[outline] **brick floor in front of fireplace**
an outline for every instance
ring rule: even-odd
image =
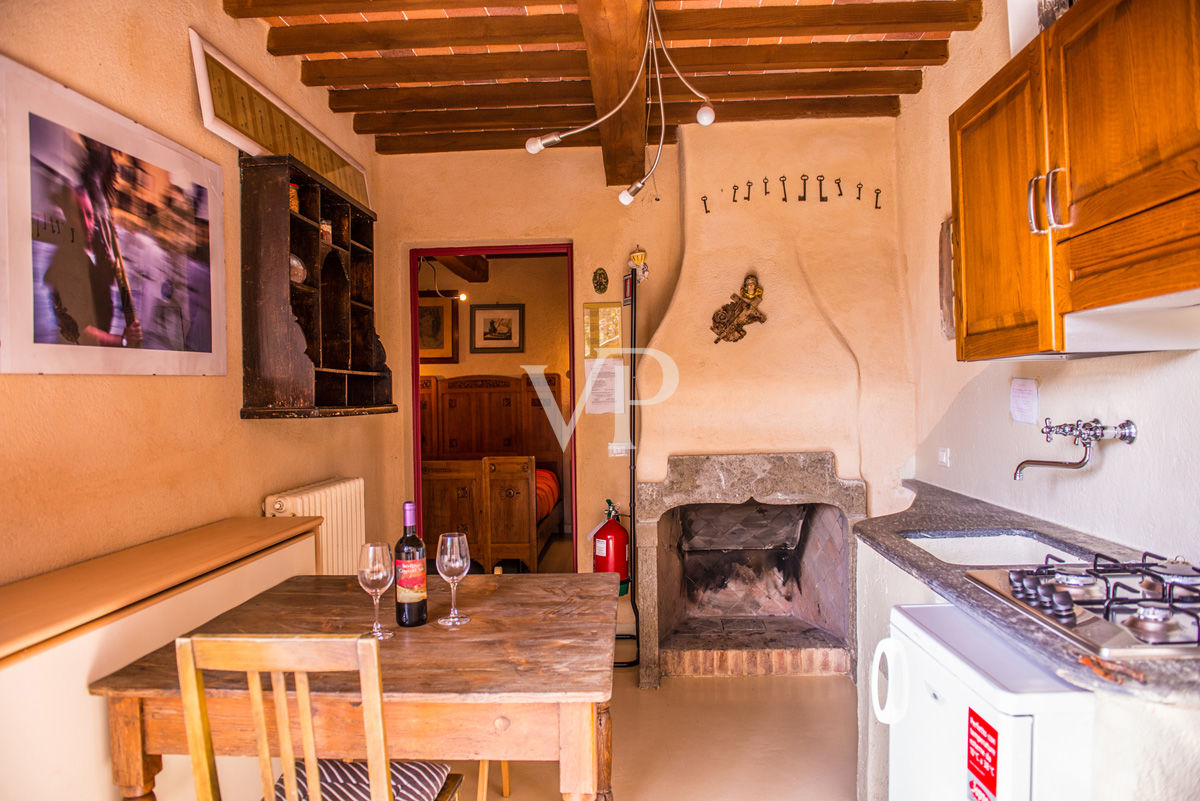
[[[718,617],[695,616],[682,620],[663,642],[660,649],[660,671],[663,676],[726,676],[847,674],[850,669],[849,653],[842,643],[831,635],[795,617],[788,616]]]

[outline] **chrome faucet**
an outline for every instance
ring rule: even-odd
[[[1103,425],[1095,418],[1086,422],[1078,420],[1073,423],[1054,425],[1048,417],[1041,431],[1048,443],[1053,441],[1053,435],[1072,437],[1077,445],[1082,445],[1084,449],[1082,458],[1074,462],[1029,459],[1021,462],[1016,469],[1013,476],[1014,480],[1021,481],[1023,472],[1028,467],[1035,466],[1054,467],[1068,469],[1081,469],[1090,462],[1094,443],[1103,439],[1117,439],[1130,445],[1137,438],[1137,427],[1130,419],[1112,427]]]

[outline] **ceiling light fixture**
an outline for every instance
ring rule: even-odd
[[[419,259],[419,267],[428,264],[433,274],[434,292],[440,297],[451,299],[457,299],[462,302],[467,301],[467,295],[464,290],[456,293],[450,289],[451,294],[444,294],[439,289],[437,283],[437,275],[436,270],[437,262],[422,255]]]
[[[647,34],[637,73],[625,95],[616,106],[592,122],[569,130],[529,138],[525,144],[526,151],[535,155],[548,147],[558,144],[565,138],[590,129],[606,121],[619,111],[627,103],[647,71],[648,62],[653,81],[647,91],[647,125],[656,99],[660,118],[660,136],[654,159],[648,171],[620,193],[618,199],[624,205],[630,205],[657,167],[665,140],[665,109],[661,79],[662,75],[658,59],[659,50],[674,73],[688,90],[703,102],[696,114],[696,121],[703,126],[711,125],[715,120],[715,110],[709,97],[695,88],[683,75],[671,58],[665,42],[657,16],[654,0],[648,0],[647,23]]]

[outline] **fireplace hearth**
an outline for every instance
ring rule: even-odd
[[[831,453],[794,454],[749,454],[670,457],[666,481],[638,484],[637,536],[642,686],[656,686],[661,675],[735,675],[845,673],[851,669],[853,635],[849,523],[865,514],[864,483],[837,478]]]

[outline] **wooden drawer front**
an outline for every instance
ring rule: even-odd
[[[1200,16],[1200,0],[1095,0],[1075,7],[1047,32],[1047,84],[1052,167],[1067,168],[1056,180],[1058,215],[1071,226],[1058,232],[1059,239],[1079,235],[1200,189]]]
[[[395,704],[384,701],[389,754],[394,758],[417,759],[509,760],[552,761],[558,759],[559,707],[555,704],[454,704],[420,703]],[[318,754],[330,758],[365,758],[361,704],[313,695],[313,706]],[[208,705],[215,752],[219,755],[249,755],[257,752],[248,698],[209,697]],[[188,754],[181,704],[178,698],[147,699],[144,706],[147,752],[163,754]],[[268,693],[266,704],[266,717],[270,739],[275,742],[273,704]],[[293,703],[291,714],[295,741],[299,741],[299,715]]]
[[[1052,349],[1060,339],[1053,315],[1049,236],[1030,232],[1028,204],[1030,180],[1044,173],[1046,160],[1040,41],[1033,42],[951,117],[951,160],[955,216],[955,249],[956,311],[960,359],[992,358]],[[1044,186],[1034,184],[1037,227],[1045,228],[1046,222],[1040,206]]]
[[[1137,215],[1062,242],[1056,248],[1056,258],[1068,265],[1063,290],[1059,294],[1062,312],[1070,312],[1152,297],[1200,287],[1200,191]]]

